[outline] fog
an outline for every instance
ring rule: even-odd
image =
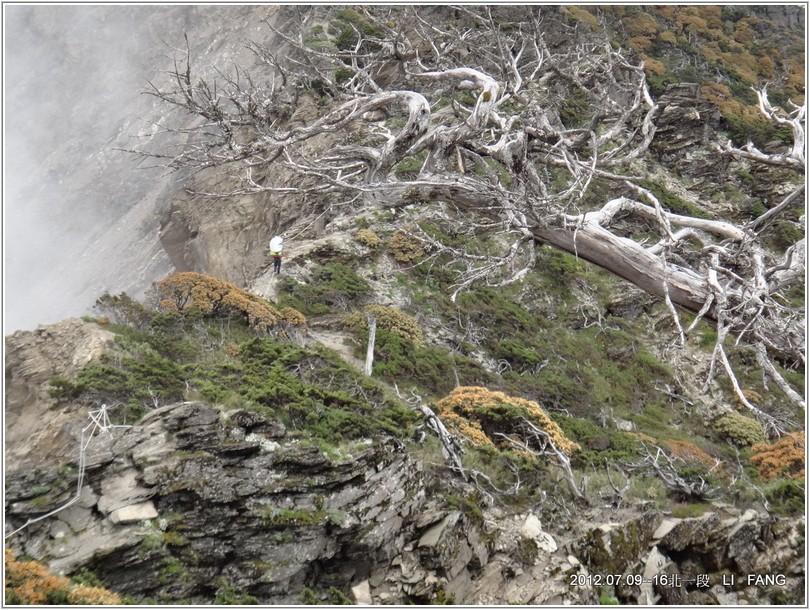
[[[141,120],[153,104],[141,93],[167,49],[161,37],[182,35],[184,18],[193,13],[193,8],[133,6],[4,5],[4,165],[3,200],[4,334],[89,312],[94,300],[105,290],[116,291],[134,284],[123,281],[121,270],[114,267],[118,247],[104,252],[93,250],[100,239],[104,241],[136,204],[142,203],[157,181],[168,180],[158,172],[138,169],[138,159],[115,148],[136,146],[131,137],[143,128]],[[158,217],[153,209],[136,229],[151,235],[156,244]],[[116,242],[122,250],[131,247],[132,234]]]

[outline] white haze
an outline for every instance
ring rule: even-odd
[[[266,35],[262,21],[281,9],[272,5],[3,5],[4,20],[4,334],[90,312],[97,297],[106,292],[141,296],[151,283],[174,269],[158,238],[160,222],[175,193],[182,187],[182,176],[155,169],[144,169],[139,158],[116,149],[139,148],[167,151],[167,141],[152,127],[190,120],[187,114],[168,111],[152,96],[142,94],[150,81],[161,84],[188,32],[195,71],[210,79],[214,66],[248,65],[257,59],[245,48],[246,39]]]
[[[110,253],[93,252],[93,246],[147,191],[160,174],[136,169],[136,158],[114,149],[136,144],[128,139],[141,111],[150,105],[141,94],[148,78],[154,78],[154,66],[165,49],[160,40],[160,26],[182,32],[182,18],[176,28],[168,17],[192,10],[167,7],[127,6],[8,5],[3,6],[4,108],[4,169],[3,192],[4,262],[4,334],[88,312],[101,291],[122,289],[120,270],[112,271]],[[139,227],[156,237],[157,220],[153,217],[151,227]]]

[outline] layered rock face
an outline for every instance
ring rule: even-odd
[[[44,562],[55,572],[70,575],[84,568],[96,573],[108,588],[139,601],[210,603],[229,591],[268,604],[290,604],[342,596],[359,603],[388,604],[452,602],[460,604],[595,604],[604,596],[626,603],[702,604],[799,603],[804,591],[804,522],[717,505],[699,518],[681,519],[640,507],[619,513],[584,507],[580,516],[557,524],[485,499],[472,503],[474,489],[450,472],[425,465],[396,439],[367,439],[326,453],[274,420],[249,411],[219,409],[200,402],[183,402],[154,409],[138,425],[105,429],[93,425],[84,409],[75,405],[54,411],[46,387],[53,374],[73,379],[79,367],[101,351],[113,334],[92,324],[75,320],[7,337],[6,534],[23,527],[7,539],[8,546]],[[84,458],[79,460],[80,440],[85,439]],[[76,485],[80,465],[84,471],[81,487]],[[69,507],[39,519],[70,502]]]

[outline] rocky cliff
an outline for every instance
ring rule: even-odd
[[[461,604],[591,604],[609,593],[623,603],[708,604],[793,603],[800,598],[804,580],[803,543],[804,521],[718,504],[699,517],[679,518],[642,506],[617,510],[593,507],[578,515],[510,510],[479,495],[474,487],[442,468],[428,467],[399,439],[365,438],[332,456],[290,433],[282,423],[250,411],[217,409],[200,402],[180,402],[152,410],[133,426],[94,430],[79,461],[82,430],[90,422],[84,409],[53,410],[44,379],[54,374],[67,379],[75,375],[76,368],[110,342],[110,333],[90,323],[70,321],[36,331],[16,333],[7,339],[7,403],[6,524],[8,531],[76,499],[70,506],[7,537],[10,547],[47,562],[53,572],[66,575],[89,569],[110,589],[139,601],[200,603],[226,599],[276,604],[342,600],[378,604],[455,602]],[[748,575],[779,575],[779,580],[749,580]],[[79,468],[84,472],[80,491],[75,488]],[[22,418],[35,407],[42,409],[36,417]]]
[[[102,297],[91,315],[13,333],[5,338],[5,545],[63,575],[92,578],[135,603],[200,604],[651,604],[689,605],[800,604],[805,597],[803,413],[763,376],[746,345],[728,349],[745,397],[790,423],[801,443],[784,450],[747,411],[728,379],[712,377],[715,327],[697,320],[684,347],[668,307],[660,300],[570,255],[537,245],[521,282],[492,286],[488,276],[456,297],[458,261],[436,250],[436,245],[482,257],[508,249],[503,236],[448,221],[449,205],[432,199],[352,205],[310,193],[234,192],[240,177],[224,167],[132,178],[137,157],[118,149],[171,144],[163,127],[184,129],[193,123],[145,95],[100,136],[93,128],[106,103],[84,89],[65,101],[92,157],[88,171],[73,171],[76,147],[61,148],[46,134],[36,135],[54,153],[43,160],[44,172],[66,182],[63,190],[29,176],[14,186],[33,218],[48,210],[54,223],[84,237],[59,243],[59,266],[46,257],[32,266],[21,241],[13,250],[14,306],[31,306],[12,328],[58,319],[65,314],[38,304],[71,303],[70,313],[85,311],[103,292],[131,294]],[[741,225],[779,204],[796,185],[796,175],[718,152],[715,145],[735,130],[723,92],[654,72],[658,110],[650,152],[627,168],[667,209],[701,218],[728,218]],[[243,43],[255,33],[272,40],[263,18],[283,32],[307,7],[128,7],[119,14],[94,6],[90,22],[129,28],[146,36],[144,70],[159,86],[173,60],[162,56],[166,39],[181,57],[187,32],[195,69],[206,78],[235,63],[260,75],[267,65]],[[41,39],[52,37],[65,49],[64,58],[48,65],[56,85],[67,87],[77,67],[103,51],[115,29],[104,30],[96,45],[75,37],[54,14],[25,9],[18,16],[31,58]],[[711,52],[700,41],[708,20],[686,11],[674,17],[681,41],[634,11],[626,29],[646,27],[661,35],[647,51],[664,49],[685,74]],[[461,385],[499,399],[478,412],[471,403],[442,414],[461,446],[463,468],[453,470],[425,411]],[[534,405],[577,450],[567,457],[526,441],[525,428],[500,428],[525,404]],[[754,12],[776,20],[769,26],[745,11],[724,10],[718,36],[803,26],[802,14],[773,7]],[[310,82],[293,105],[272,109],[278,121],[294,129],[313,123],[323,113],[324,95]],[[576,31],[580,43],[595,23],[610,27],[609,11],[596,17],[573,6],[553,11],[566,27],[550,37],[556,49],[571,42],[559,32]],[[795,205],[762,236],[779,255],[803,235],[803,217]],[[257,328],[243,307],[257,304],[295,313],[298,326]],[[325,28],[348,36],[364,23],[350,10],[307,30],[317,43]],[[151,283],[174,271],[191,273],[197,284],[187,294],[178,280],[174,304]],[[282,275],[270,271],[264,246],[279,232],[287,238]],[[647,221],[616,215],[616,229],[641,241],[656,236]],[[371,312],[379,317],[372,376],[361,375]],[[434,117],[449,122],[469,93],[450,90]],[[618,194],[613,183],[597,175],[590,194],[599,205]],[[789,363],[777,363],[794,393],[804,389],[804,374]],[[381,134],[402,126],[382,109],[374,116]],[[688,240],[671,255],[692,262],[702,250]],[[301,184],[283,169],[273,170],[274,185],[283,189]],[[329,137],[316,137],[302,149],[304,156],[332,146]],[[499,166],[481,162],[480,175],[508,183]],[[574,122],[581,102],[574,94],[560,110]],[[12,65],[25,91],[34,86],[20,64]],[[234,282],[220,295],[205,277]],[[80,25],[81,14],[66,8],[65,21]],[[552,168],[542,177],[550,186],[560,179]],[[405,176],[414,169],[404,162],[391,170]],[[786,296],[803,304],[803,287]],[[777,151],[784,140],[763,142]]]

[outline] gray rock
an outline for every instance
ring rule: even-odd
[[[72,533],[71,529],[66,522],[59,520],[52,522],[50,530],[50,534],[54,539],[58,540]]]
[[[672,531],[676,525],[682,521],[682,519],[674,518],[668,518],[663,520],[659,526],[653,534],[653,539],[657,541],[663,538]]]
[[[168,440],[166,433],[160,433],[147,438],[132,448],[132,460],[141,468],[153,464],[157,464],[163,462],[165,458],[176,450],[174,446]]]
[[[538,517],[533,514],[529,514],[521,528],[520,532],[524,537],[533,539],[538,537],[543,532],[541,523]]]
[[[108,514],[120,508],[138,503],[151,497],[155,493],[139,486],[137,478],[139,474],[137,470],[130,469],[116,475],[103,479],[101,487],[102,495],[98,501],[98,508],[103,514]]]
[[[352,587],[351,591],[357,605],[372,605],[373,603],[370,590],[370,584],[368,580],[365,580],[360,583]]]
[[[453,527],[460,517],[461,513],[457,511],[453,511],[446,516],[441,522],[428,529],[420,538],[418,543],[418,547],[434,547],[438,545],[445,530]]]
[[[77,503],[58,513],[58,519],[65,523],[75,532],[80,532],[86,529],[94,520],[92,512],[89,508],[86,508]]]
[[[156,518],[158,513],[154,505],[151,501],[145,502],[120,508],[110,513],[108,517],[110,521],[115,524],[122,524],[133,523],[145,520]]]

